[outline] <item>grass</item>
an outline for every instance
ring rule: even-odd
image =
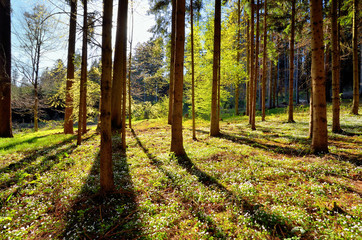
[[[74,136],[61,134],[61,129],[39,131],[35,133],[19,133],[12,139],[0,139],[0,239],[253,239],[362,239],[362,159],[362,117],[348,114],[346,108],[342,108],[342,127],[345,132],[341,134],[332,134],[329,127],[329,154],[316,156],[310,153],[310,141],[307,137],[309,108],[297,107],[295,114],[295,124],[286,123],[287,117],[283,109],[268,111],[266,123],[257,118],[257,131],[251,131],[245,116],[226,118],[221,124],[221,135],[217,137],[208,137],[208,122],[197,120],[197,141],[192,141],[191,120],[184,121],[184,145],[188,155],[184,158],[177,158],[170,153],[170,129],[165,120],[144,120],[133,123],[133,131],[127,130],[127,152],[120,151],[120,136],[116,134],[113,139],[114,172],[117,191],[108,197],[99,196],[99,137],[92,128],[86,135],[82,145],[77,147]]]

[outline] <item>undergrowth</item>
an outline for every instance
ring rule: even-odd
[[[362,117],[348,114],[347,109],[342,109],[341,121],[344,132],[340,134],[331,133],[329,128],[329,154],[316,156],[310,153],[310,141],[307,137],[308,133],[309,111],[307,107],[297,107],[294,115],[296,123],[286,123],[287,117],[284,110],[267,113],[267,121],[261,122],[257,117],[257,131],[251,131],[246,116],[226,118],[221,123],[221,136],[209,138],[209,122],[197,120],[197,141],[192,140],[191,120],[184,121],[184,145],[188,155],[182,159],[170,154],[170,127],[165,120],[147,120],[134,122],[133,129],[127,131],[127,152],[120,151],[120,136],[115,134],[113,138],[113,154],[116,192],[106,197],[99,195],[99,137],[93,128],[85,135],[82,145],[77,147],[75,136],[62,134],[62,129],[44,130],[37,133],[19,133],[12,139],[0,139],[0,239],[253,239],[362,239],[362,171],[361,167],[362,151]]]

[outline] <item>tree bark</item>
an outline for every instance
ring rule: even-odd
[[[250,68],[249,72],[250,76],[249,91],[249,108],[250,106],[249,113],[249,123],[252,127],[253,104],[254,94],[254,83],[255,79],[254,62],[254,6],[255,8],[254,0],[250,0],[251,13],[250,24],[250,37],[249,35],[250,41]]]
[[[80,90],[80,96],[79,111],[78,128],[77,141],[77,145],[81,145],[82,137],[83,133],[87,132],[86,131],[86,96],[87,62],[87,39],[88,31],[87,4],[87,0],[84,0],[83,3],[84,10],[83,17],[83,25],[82,56],[81,69]]]
[[[352,114],[358,115],[359,101],[359,87],[358,66],[358,11],[358,0],[353,0],[353,24],[352,28],[353,34],[352,40],[353,56],[353,97],[352,110]]]
[[[172,117],[171,138],[171,151],[177,156],[182,156],[186,154],[183,146],[182,125],[183,94],[183,77],[184,55],[185,29],[185,0],[176,0],[176,14],[177,12],[176,21],[176,31],[175,54],[175,64],[174,93],[174,97]]]
[[[331,16],[332,46],[332,106],[333,110],[332,127],[332,131],[336,133],[341,132],[340,121],[340,97],[339,95],[340,91],[339,86],[340,82],[339,77],[340,79],[340,55],[338,45],[339,40],[338,35],[338,27],[337,20],[338,22],[337,11],[337,0],[332,0],[331,12]]]
[[[131,10],[132,24],[130,38],[129,43],[130,43],[129,62],[128,71],[129,69],[128,76],[128,105],[129,103],[128,110],[129,124],[129,128],[132,129],[132,114],[131,107],[132,103],[131,90],[131,78],[132,70],[131,72],[132,60],[132,47],[133,39],[134,21],[134,16],[133,1],[131,1]]]
[[[4,138],[13,137],[12,130],[11,105],[11,7],[10,0],[0,1],[0,21],[2,25],[0,29],[0,137]]]
[[[175,65],[175,54],[176,48],[175,50],[176,34],[176,0],[172,0],[172,9],[171,38],[171,47],[170,66],[170,73],[169,94],[169,107],[168,120],[168,124],[172,124],[173,108],[174,102],[173,104],[174,98],[174,83],[175,73],[174,69]]]
[[[65,113],[64,122],[64,134],[74,134],[73,125],[73,95],[71,91],[73,85],[74,79],[74,60],[75,50],[76,32],[77,10],[77,0],[71,0],[70,2],[71,10],[69,30],[68,51],[67,70],[66,93]]]
[[[100,157],[100,179],[101,191],[103,194],[111,192],[114,190],[114,179],[113,172],[112,151],[111,126],[111,97],[112,65],[112,22],[113,0],[103,0],[103,4],[104,8],[103,12],[102,35],[102,64],[101,87],[101,134]]]
[[[238,0],[237,15],[238,28],[237,37],[237,53],[236,57],[237,63],[238,65],[240,61],[241,41],[240,43],[241,31],[241,22],[240,18],[241,12],[241,0]],[[240,86],[239,88],[240,82],[240,77],[238,76],[236,80],[235,89],[235,115],[238,116],[239,114],[239,98]]]
[[[257,0],[257,6],[256,13],[257,17],[256,22],[257,20],[256,33],[255,53],[255,65],[253,71],[255,71],[254,76],[253,96],[252,103],[251,113],[252,117],[251,122],[251,128],[252,130],[256,130],[256,99],[259,74],[259,57],[258,59],[259,51],[259,47],[260,41],[259,37],[260,21],[260,9],[259,4],[260,6],[260,0]]]
[[[289,124],[294,122],[293,115],[293,89],[294,83],[293,85],[294,73],[294,52],[295,32],[295,0],[292,0],[292,4],[291,29],[290,45],[289,66],[289,103],[288,120]]]
[[[312,84],[313,116],[312,141],[311,149],[313,153],[328,152],[327,120],[326,113],[326,99],[325,86],[324,63],[324,56],[323,33],[323,9],[321,0],[310,0],[310,12],[312,36],[312,40],[311,44],[312,48],[312,65],[311,70]]]
[[[210,136],[216,136],[220,134],[220,133],[218,125],[219,120],[218,117],[218,100],[219,70],[220,65],[219,61],[220,49],[221,27],[221,0],[215,0],[215,9],[214,32],[214,42],[213,65],[213,71],[212,92],[211,113],[211,117]]]
[[[262,97],[261,95],[262,103],[262,121],[265,121],[265,113],[266,89],[266,79],[267,61],[267,18],[267,0],[264,0],[264,26],[263,52],[263,63],[262,90]]]
[[[193,13],[193,0],[190,0],[190,14],[191,20],[190,18],[191,24],[191,59],[192,77],[192,135],[193,140],[196,140],[196,136],[195,117],[195,79],[194,60],[194,32]]]
[[[127,58],[127,14],[128,0],[119,0],[118,7],[116,38],[114,57],[113,75],[112,88],[112,109],[111,113],[112,117],[112,130],[120,129],[122,130],[123,112],[122,108],[123,94],[123,82],[126,81],[126,76],[127,70],[126,66]]]
[[[250,24],[251,22],[247,15],[246,17],[248,19],[247,22],[247,51],[247,73],[248,79],[246,83],[246,115],[249,116],[250,116],[250,88],[251,78],[250,67],[251,46],[250,33]],[[250,125],[250,122],[249,123]]]

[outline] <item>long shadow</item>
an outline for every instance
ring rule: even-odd
[[[185,209],[190,209],[191,213],[196,217],[202,222],[207,224],[208,228],[207,230],[210,235],[214,235],[219,239],[226,239],[227,235],[220,230],[215,222],[209,217],[208,217],[200,207],[200,206],[193,201],[189,201],[184,195],[182,191],[180,186],[177,185],[178,179],[172,173],[168,171],[162,166],[163,162],[159,160],[149,152],[149,151],[143,144],[133,129],[132,128],[132,133],[138,145],[143,151],[147,156],[151,162],[151,164],[155,166],[166,176],[171,180],[173,189],[177,188],[181,193],[179,196],[183,205],[185,205]]]
[[[4,173],[12,171],[17,171],[24,168],[29,164],[36,160],[39,157],[46,154],[51,151],[55,149],[57,149],[65,144],[69,143],[77,137],[74,135],[57,144],[46,147],[44,147],[41,149],[31,152],[25,157],[17,162],[9,164],[9,165],[0,169],[0,173]]]
[[[269,231],[272,236],[283,237],[282,238],[296,236],[292,232],[292,226],[288,224],[286,219],[279,215],[271,214],[264,210],[264,207],[259,204],[250,203],[241,196],[237,196],[231,191],[230,191],[221,184],[213,177],[199,169],[191,160],[188,156],[176,158],[179,165],[185,169],[188,173],[197,177],[199,182],[206,186],[226,195],[229,200],[238,207],[238,210],[249,214],[253,222],[256,222],[264,227]],[[133,130],[133,135],[139,145],[143,150],[151,161],[153,163],[159,168],[161,172],[165,174],[175,185],[177,180],[173,176],[173,174],[164,169],[155,156],[149,153],[148,149],[143,145],[134,131]],[[208,223],[209,227],[218,238],[226,238],[225,233],[218,229],[217,224],[203,213],[197,210],[196,215],[201,221]],[[302,236],[308,238],[308,233],[306,233]],[[196,204],[194,202],[196,209],[198,209]]]
[[[133,188],[133,185],[129,171],[129,166],[125,152],[121,152],[117,142],[113,147],[113,159],[114,165],[115,181],[119,187],[113,193],[106,195],[99,194],[99,180],[100,158],[99,153],[96,159],[86,181],[79,194],[73,202],[71,209],[66,215],[66,219],[67,223],[65,229],[61,234],[61,238],[68,239],[137,239],[143,235],[139,220],[138,207],[136,199],[136,194]]]
[[[0,148],[4,150],[8,150],[13,148],[19,145],[26,144],[30,144],[35,142],[39,139],[47,137],[53,134],[46,134],[48,135],[39,136],[30,138],[23,141],[11,143],[9,144],[5,144],[4,146],[0,146]]]

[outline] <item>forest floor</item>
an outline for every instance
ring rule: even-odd
[[[99,136],[93,128],[86,134],[82,146],[76,146],[76,136],[62,134],[62,128],[44,129],[36,133],[17,133],[13,139],[0,139],[0,239],[253,239],[362,239],[362,117],[351,115],[343,107],[341,115],[342,134],[331,134],[329,113],[329,154],[311,155],[308,136],[309,108],[297,107],[295,111],[295,123],[287,123],[286,109],[279,109],[268,112],[266,122],[261,122],[257,116],[257,131],[251,131],[246,116],[226,118],[221,124],[221,136],[209,137],[209,122],[197,120],[197,141],[192,140],[190,120],[184,121],[184,144],[187,154],[185,158],[177,158],[170,154],[170,128],[163,119],[134,122],[132,131],[127,129],[127,152],[120,151],[120,136],[115,134],[113,145],[114,172],[117,191],[108,197],[99,196]]]

